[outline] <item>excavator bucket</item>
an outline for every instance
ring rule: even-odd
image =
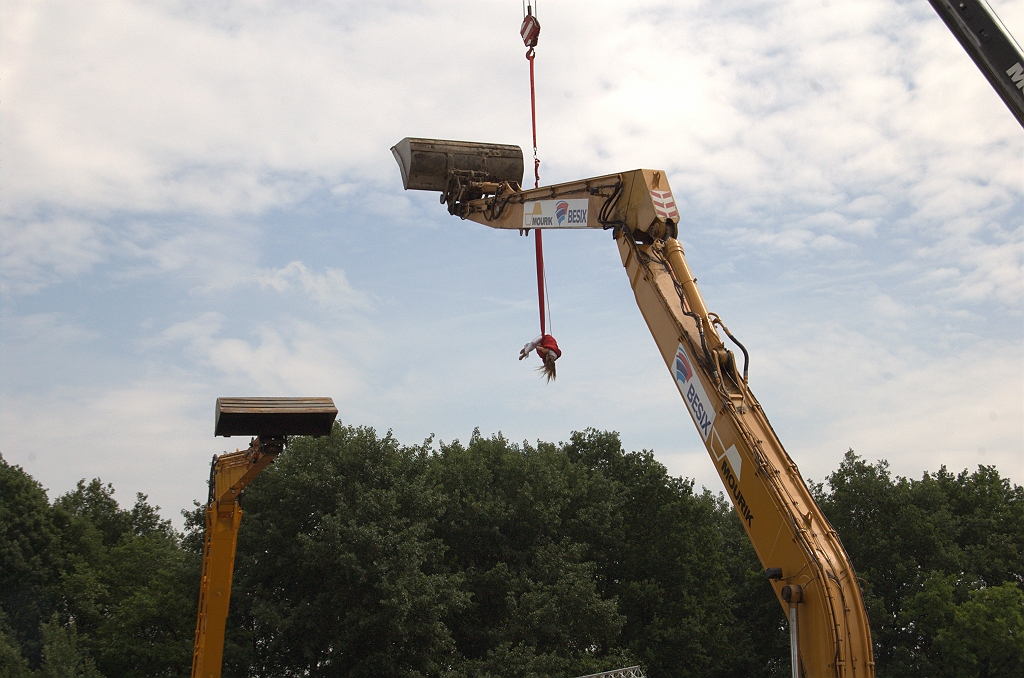
[[[303,398],[282,398],[250,397],[246,398],[218,398],[216,402],[215,436],[260,436],[305,435],[316,437],[330,435],[338,411],[330,397]]]
[[[519,146],[416,138],[407,137],[390,149],[401,169],[403,185],[406,190],[446,191],[449,184],[449,177],[452,172],[471,174],[472,180],[484,182],[507,182],[521,184],[524,173],[523,151]]]

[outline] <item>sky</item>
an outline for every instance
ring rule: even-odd
[[[529,78],[519,29],[523,7],[518,1],[4,0],[0,66],[0,455],[37,477],[53,498],[96,476],[113,484],[123,506],[142,491],[180,526],[180,511],[205,498],[211,456],[249,443],[213,436],[215,398],[222,396],[330,396],[344,424],[368,425],[405,443],[467,441],[475,428],[516,442],[561,441],[585,427],[618,431],[627,450],[651,450],[668,469],[718,493],[721,484],[639,312],[609,232],[548,232],[544,243],[554,335],[563,351],[556,382],[546,385],[518,350],[539,332],[532,240],[450,217],[434,193],[405,192],[389,147],[408,136],[518,144],[530,153]],[[823,481],[850,449],[907,477],[993,465],[1016,484],[1024,484],[1024,132],[926,0],[704,0],[613,2],[542,1],[537,9],[542,28],[536,59],[538,139],[543,184],[642,168],[664,169],[681,210],[680,238],[706,301],[750,351],[750,386],[805,478]],[[1018,40],[1024,35],[1024,2],[993,0],[992,6]]]

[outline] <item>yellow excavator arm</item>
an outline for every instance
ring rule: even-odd
[[[247,449],[215,456],[212,463],[209,484],[209,498],[205,513],[205,539],[191,678],[220,678],[222,670],[225,629],[229,608],[235,552],[242,511],[238,501],[243,491],[284,449],[287,435],[329,436],[338,412],[331,398],[217,398],[215,415],[215,436],[255,435]]]
[[[392,149],[400,165],[406,189],[441,190],[452,214],[495,228],[525,231],[532,228],[587,228],[611,230],[640,310],[783,608],[790,614],[792,646],[806,677],[874,677],[874,663],[868,619],[854,569],[835,531],[815,503],[797,467],[780,442],[747,383],[747,355],[717,315],[708,311],[677,239],[678,209],[664,171],[637,170],[535,189],[521,190],[522,156],[518,147],[406,138]],[[734,342],[744,355],[742,369],[721,335]]]
[[[210,497],[205,512],[206,526],[202,573],[191,677],[196,678],[218,678],[221,674],[225,627],[228,613],[237,536],[242,514],[237,498],[252,479],[278,456],[284,447],[284,436],[254,438],[248,449],[216,456],[211,464]]]

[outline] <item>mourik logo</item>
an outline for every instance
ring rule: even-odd
[[[554,226],[554,216],[550,214],[545,215],[545,203],[551,203],[554,201],[538,201],[524,205],[524,228],[537,228],[550,227]]]
[[[754,515],[750,506],[740,487],[742,471],[742,457],[734,444],[726,448],[717,430],[713,430],[711,439],[707,441],[708,449],[718,466],[722,479],[734,501],[735,506],[742,519],[749,527],[754,519]]]
[[[1024,90],[1024,68],[1019,61],[1017,62],[1007,70],[1006,73],[1011,79],[1017,88]]]
[[[752,523],[754,516],[740,488],[740,474],[742,466],[741,458],[735,446],[731,446],[720,461],[720,468],[723,479],[734,499],[735,507],[749,527]]]

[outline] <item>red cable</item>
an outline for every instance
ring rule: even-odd
[[[541,369],[549,382],[555,378],[555,361],[562,355],[554,338],[547,334],[545,305],[546,299],[546,281],[544,271],[542,236],[541,229],[535,228],[535,244],[541,337],[535,350],[545,363]],[[541,25],[533,13],[531,5],[527,4],[524,8],[526,12],[520,32],[525,44],[528,48],[526,55],[530,68],[531,117],[532,124],[535,188],[539,188],[539,170],[540,162],[537,156],[537,125],[534,58]],[[520,359],[524,358],[532,344],[531,342],[521,354]]]
[[[541,336],[546,335],[545,316],[545,283],[542,238],[542,230],[534,228],[539,308]],[[532,120],[533,147],[535,178],[535,188],[539,188],[539,170],[540,162],[537,156],[537,136],[534,61],[535,53],[532,45],[526,54],[530,67],[531,116]]]
[[[535,241],[539,304],[540,320],[540,328],[542,336],[546,334],[545,321],[545,305],[544,282],[544,269],[541,230],[535,228]]]

